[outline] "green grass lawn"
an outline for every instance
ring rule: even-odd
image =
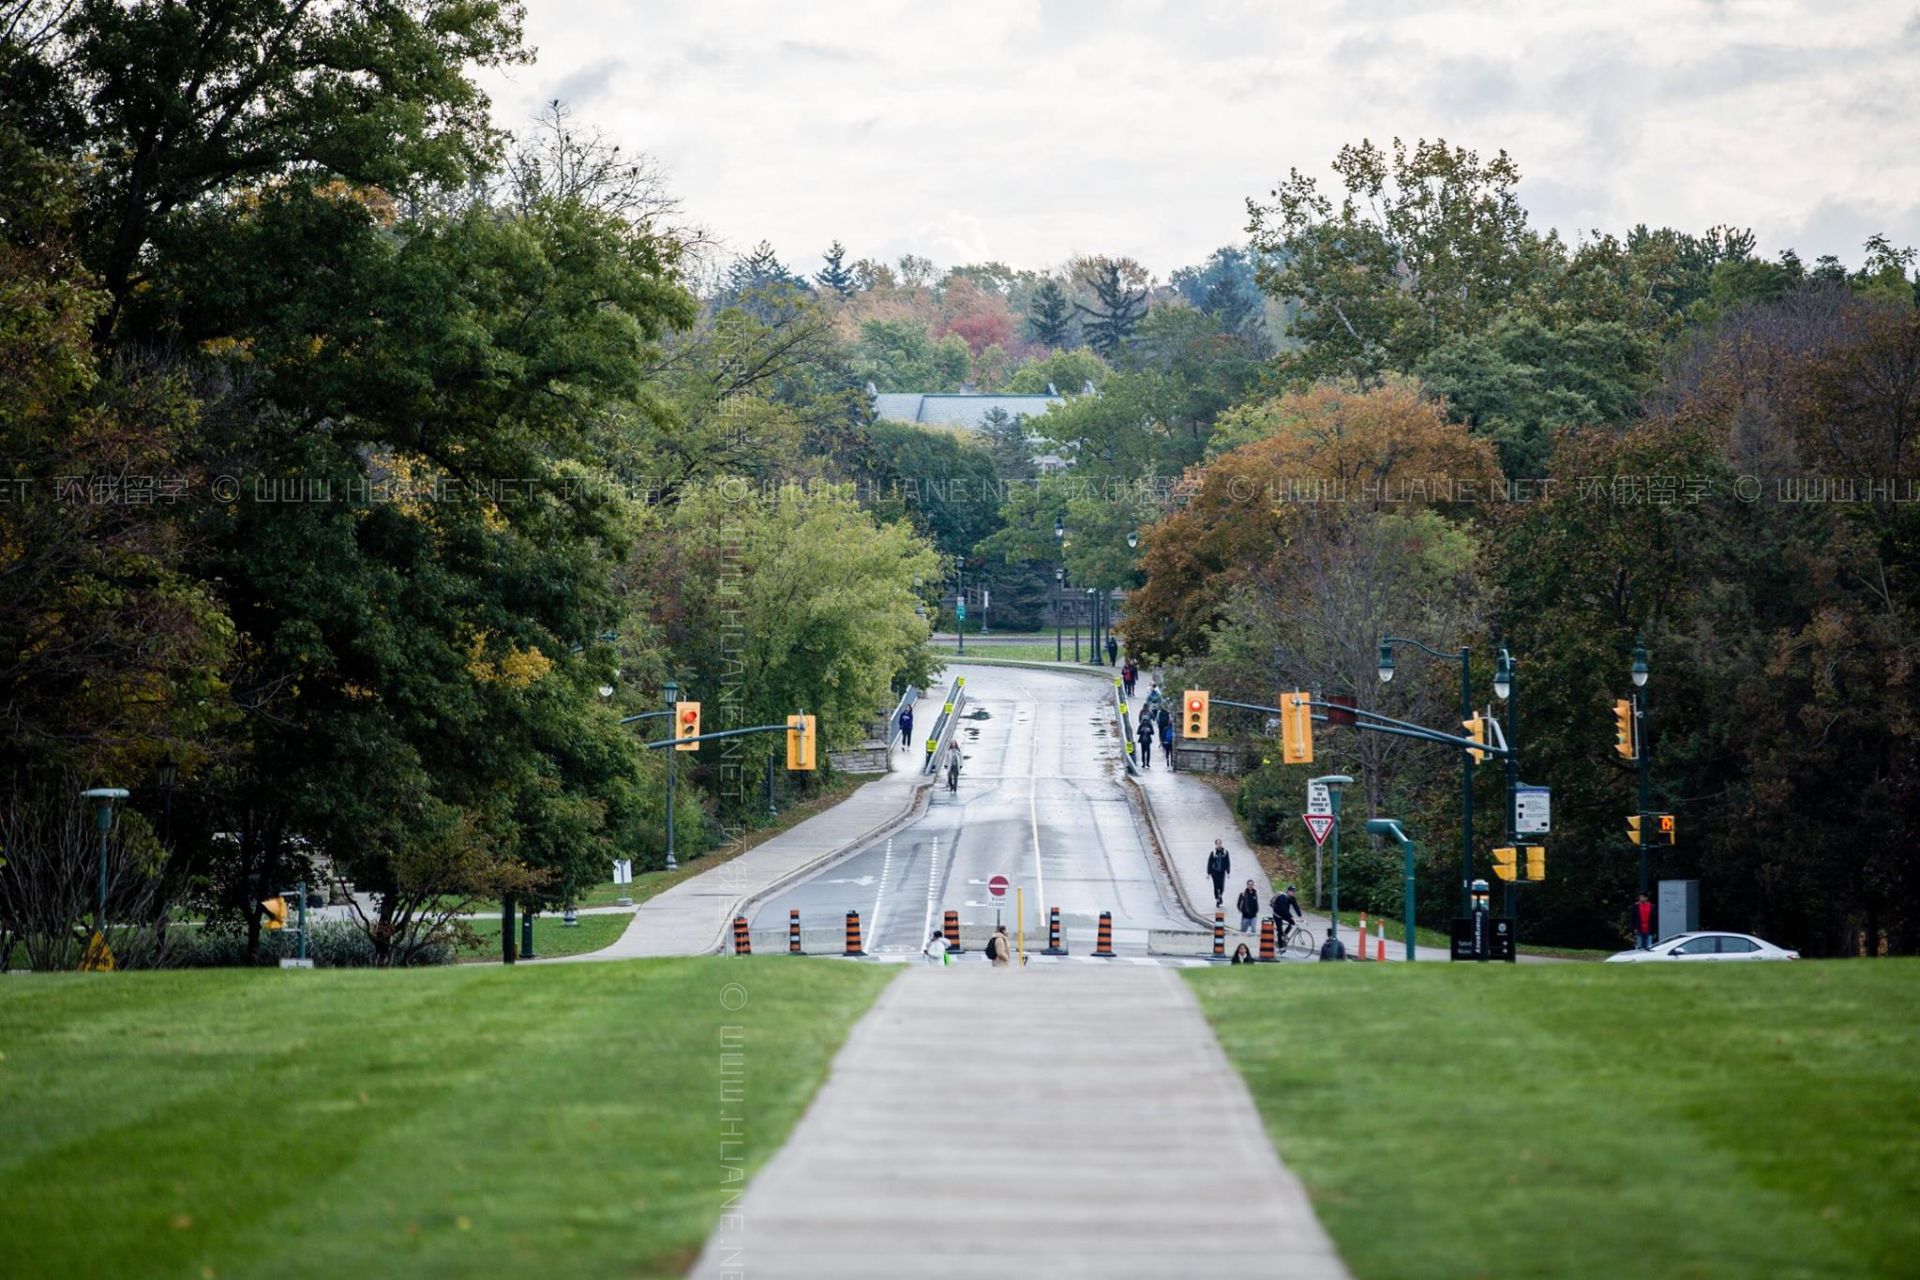
[[[1519,948],[1520,954],[1545,956],[1574,960],[1602,960],[1616,951],[1612,950],[1540,946],[1522,943]],[[1416,924],[1415,935],[1416,946],[1450,949],[1451,935],[1439,930]],[[1385,933],[1389,943],[1389,955],[1398,960],[1404,953],[1403,944],[1405,933],[1404,926],[1397,917],[1387,918]],[[1357,912],[1343,907],[1341,941],[1351,949],[1358,920]],[[1379,916],[1368,914],[1369,939],[1375,938],[1379,924]],[[1376,952],[1370,948],[1368,954],[1371,958]]]
[[[600,950],[617,940],[634,919],[632,913],[622,912],[615,914],[579,915],[577,927],[567,928],[561,915],[539,915],[534,920],[534,940],[536,957],[573,955]],[[467,922],[481,941],[475,947],[460,949],[457,959],[496,960],[500,958],[500,919],[495,917],[491,919],[477,919]],[[517,945],[520,935],[517,920],[514,935]]]
[[[879,966],[711,958],[505,969],[477,966],[405,971],[212,971],[0,977],[0,1276],[285,1277],[678,1276],[687,1268],[737,1183],[725,1183],[720,1144],[729,1112],[740,1114],[746,1164],[755,1169],[779,1147],[854,1020],[892,972]],[[723,1029],[740,1028],[740,1103],[721,1107]]]
[[[980,658],[1011,660],[1055,662],[1056,648],[1050,637],[1045,643],[975,644],[970,641],[965,660]],[[953,643],[930,645],[931,652],[942,659],[959,660],[961,656]],[[1069,634],[1060,651],[1065,661],[1071,663],[1074,659],[1073,639]],[[1087,657],[1086,643],[1083,637],[1081,655],[1083,660]],[[1111,673],[1114,668],[1104,668]]]
[[[1920,1265],[1920,960],[1698,966],[1366,966],[1194,971],[1188,974],[1229,1055],[1246,1078],[1279,1153],[1308,1186],[1317,1209],[1357,1277],[1841,1277],[1915,1275]]]

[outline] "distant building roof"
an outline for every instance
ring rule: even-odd
[[[869,383],[869,392],[874,402],[876,417],[888,420],[921,424],[979,428],[987,415],[997,408],[1012,417],[1034,417],[1046,412],[1054,405],[1064,403],[1067,398],[1056,393],[1040,394],[914,393],[878,393]]]

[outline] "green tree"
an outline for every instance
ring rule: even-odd
[[[1074,304],[1088,345],[1103,357],[1111,359],[1137,328],[1147,311],[1147,279],[1145,270],[1131,260],[1100,257],[1086,260],[1078,265],[1077,278],[1093,295],[1097,305]]]
[[[815,281],[823,288],[843,299],[851,296],[855,289],[855,279],[853,273],[844,265],[845,251],[844,247],[836,238],[823,256],[824,269],[815,275]]]
[[[880,391],[956,392],[966,381],[972,364],[965,340],[950,334],[935,343],[923,323],[910,318],[866,320],[861,326],[861,336],[854,349],[853,368],[857,375],[873,381]]]
[[[1052,348],[1061,348],[1068,345],[1073,319],[1073,310],[1064,292],[1056,281],[1047,278],[1037,289],[1028,311],[1027,320],[1028,335],[1035,341]]]

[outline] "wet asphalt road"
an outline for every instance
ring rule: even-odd
[[[785,929],[790,908],[798,908],[807,927],[840,923],[849,909],[861,912],[868,952],[896,956],[916,954],[946,909],[958,910],[965,925],[1015,924],[1012,890],[997,911],[986,882],[997,872],[1023,890],[1028,948],[1045,946],[1046,907],[1060,907],[1070,950],[1079,957],[1091,951],[1100,911],[1113,912],[1116,951],[1144,956],[1147,929],[1194,927],[1171,906],[1171,892],[1154,867],[1146,833],[1120,781],[1122,770],[1104,686],[1086,678],[1021,668],[951,665],[946,676],[966,675],[969,700],[958,732],[964,763],[957,796],[938,782],[922,818],[762,904],[754,916],[755,929]]]

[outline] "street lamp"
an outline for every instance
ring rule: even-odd
[[[1403,923],[1405,938],[1405,961],[1412,962],[1416,959],[1415,940],[1415,880],[1416,845],[1406,834],[1398,820],[1385,818],[1374,818],[1365,823],[1369,834],[1389,837],[1399,844],[1403,853]]]
[[[964,562],[963,558],[956,556],[955,561],[956,589],[956,630],[958,655],[964,657],[964,631],[965,611]]]
[[[1630,677],[1633,685],[1634,745],[1637,761],[1639,809],[1642,830],[1639,848],[1639,894],[1647,895],[1649,884],[1648,842],[1652,833],[1645,830],[1650,803],[1650,751],[1646,729],[1646,699],[1645,688],[1649,675],[1648,659],[1643,635],[1637,636],[1630,669]]]
[[[1056,662],[1063,661],[1062,629],[1063,617],[1064,566],[1056,566],[1055,612],[1056,616]],[[1056,523],[1056,536],[1061,532],[1061,527]]]
[[[81,798],[94,801],[97,807],[96,823],[99,834],[99,867],[95,938],[96,955],[104,957],[106,951],[105,929],[108,880],[108,841],[113,822],[113,810],[115,803],[127,799],[129,792],[121,788],[94,788],[80,792]]]
[[[1086,587],[1085,592],[1089,602],[1089,664],[1102,665],[1098,649],[1098,599],[1095,587]]]
[[[1349,775],[1326,775],[1310,780],[1310,786],[1324,785],[1329,793],[1333,822],[1330,832],[1332,870],[1329,933],[1321,949],[1320,960],[1340,960],[1345,958],[1345,950],[1338,938],[1338,887],[1340,823],[1342,788],[1355,780]]]
[[[667,753],[667,791],[665,828],[666,834],[666,850],[665,869],[670,872],[678,869],[675,854],[675,810],[677,769],[676,764],[678,750],[668,748]],[[670,679],[663,684],[665,708],[670,714],[678,701],[679,685]],[[667,735],[670,739],[678,732],[671,713],[667,718]]]
[[[1472,752],[1462,749],[1462,893],[1463,913],[1471,911],[1471,871],[1473,856],[1472,822],[1473,810],[1473,769],[1475,762]],[[1383,685],[1392,681],[1394,670],[1393,647],[1402,644],[1411,645],[1431,656],[1443,660],[1452,660],[1456,655],[1432,648],[1416,640],[1388,635],[1381,638],[1377,673]],[[1461,676],[1461,714],[1463,722],[1473,717],[1470,683],[1470,649],[1463,645],[1457,654]]]
[[[1130,549],[1137,548],[1138,542],[1138,535],[1137,531],[1130,531],[1127,535],[1127,544]]]

